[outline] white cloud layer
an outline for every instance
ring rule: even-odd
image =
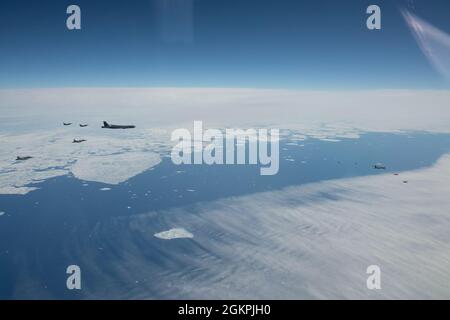
[[[143,237],[154,229],[154,215],[164,217],[165,224],[181,226],[195,233],[194,246],[202,249],[200,253],[183,262],[159,273],[152,269],[152,275],[161,284],[174,283],[178,284],[160,288],[162,297],[187,298],[299,299],[303,298],[352,299],[447,299],[450,294],[450,212],[450,183],[450,154],[440,159],[434,167],[405,173],[395,176],[390,174],[330,181],[288,188],[281,190],[197,204],[187,209],[179,208],[129,218],[129,222],[122,224],[130,227],[129,233],[135,237],[137,231]],[[381,291],[369,291],[366,286],[366,268],[372,264],[381,267]],[[132,266],[138,266],[141,258],[138,250],[135,255],[129,256],[129,265],[121,267],[133,274]],[[134,248],[136,244],[131,240],[119,243],[123,247]],[[168,261],[179,261],[179,257],[166,251]],[[145,298],[145,287],[143,292],[135,292],[136,296]],[[156,240],[147,236],[148,246]],[[121,240],[134,238],[124,236]]]

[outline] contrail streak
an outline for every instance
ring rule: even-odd
[[[421,50],[436,70],[449,80],[450,80],[450,35],[434,26],[426,21],[418,17],[409,11],[404,9],[402,13]]]

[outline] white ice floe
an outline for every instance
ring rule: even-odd
[[[154,234],[154,236],[160,239],[167,240],[177,239],[188,238],[194,238],[193,234],[181,228],[175,228],[167,231],[162,232]]]
[[[42,131],[31,134],[26,134],[3,136],[0,142],[0,194],[24,194],[36,189],[36,183],[52,178],[72,174],[81,180],[100,182],[110,184],[118,184],[156,165],[161,161],[158,153],[149,151],[149,149],[156,149],[160,152],[161,147],[154,145],[159,139],[146,130],[137,135],[131,135],[126,132],[120,134],[105,132],[100,129],[94,129],[86,130],[86,138],[91,144],[73,145],[70,140],[72,133],[68,130],[55,129],[54,131]],[[16,155],[29,155],[34,158],[24,161],[16,161]]]
[[[6,215],[5,214],[5,212],[1,211],[0,212],[0,216]]]
[[[339,142],[342,140],[337,139],[323,138],[325,139],[320,139],[321,141],[330,142]]]
[[[101,188],[100,191],[109,191],[113,189],[106,187],[105,188]]]
[[[160,161],[159,155],[151,152],[127,152],[122,154],[102,156],[92,156],[88,158],[77,160],[71,169],[72,173],[78,178],[83,180],[100,182],[110,184],[117,184],[123,182],[153,166],[157,165]]]

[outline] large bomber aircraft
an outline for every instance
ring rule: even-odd
[[[115,125],[109,124],[105,121],[103,121],[103,125],[102,128],[111,129],[132,129],[136,127],[133,125]]]

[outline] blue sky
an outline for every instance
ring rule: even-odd
[[[0,2],[0,88],[40,87],[125,87],[166,86],[189,87],[249,87],[311,89],[374,89],[407,88],[431,89],[448,87],[448,83],[433,69],[419,48],[398,9],[408,7],[416,14],[445,31],[450,33],[450,2],[446,0],[403,0],[375,1],[353,0],[338,1],[264,0],[145,0],[125,1],[87,0],[19,1],[5,0]],[[369,31],[366,27],[366,7],[371,4],[378,4],[382,10],[382,31]],[[82,12],[82,31],[69,31],[66,27],[66,7],[71,4],[80,5]]]

